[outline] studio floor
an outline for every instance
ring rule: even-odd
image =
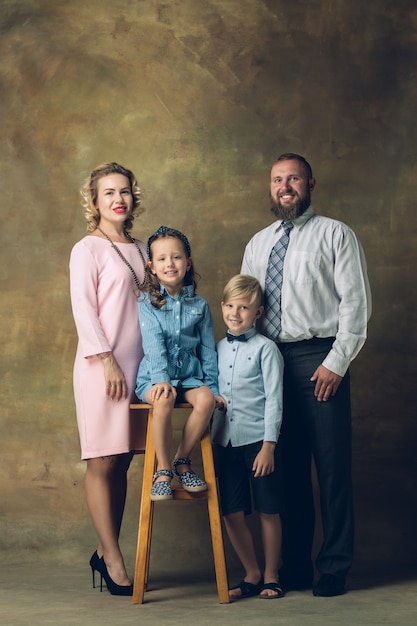
[[[130,598],[113,597],[105,589],[92,588],[90,571],[87,566],[75,565],[40,564],[37,568],[33,563],[29,565],[8,565],[2,567],[0,575],[0,621],[6,626],[62,626],[83,625],[87,626],[124,625],[158,626],[249,625],[315,626],[370,625],[416,626],[417,622],[417,578],[372,581],[349,579],[348,594],[334,598],[314,598],[310,591],[290,592],[282,600],[266,600],[252,598],[229,604],[219,604],[214,580],[208,575],[200,578],[194,574],[187,577],[183,571],[176,576],[151,573],[150,588],[142,605],[133,605]]]

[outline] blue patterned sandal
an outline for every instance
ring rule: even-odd
[[[173,472],[170,470],[165,470],[163,469],[156,472],[153,477],[153,482],[150,499],[153,501],[166,500],[173,500],[172,491],[170,481],[165,481],[155,482],[156,479],[161,476],[166,476],[172,479],[173,477]]]
[[[191,465],[191,458],[176,458],[173,462],[173,467],[175,474],[177,478],[181,483],[185,491],[190,492],[201,492],[207,490],[207,486],[205,482],[191,469],[180,474],[177,470],[177,465]]]

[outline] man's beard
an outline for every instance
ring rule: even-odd
[[[280,200],[279,196],[276,202],[270,194],[271,210],[276,217],[285,221],[291,220],[295,219],[300,216],[309,208],[311,201],[311,196],[310,191],[308,187],[303,197],[298,197],[297,201],[288,206],[283,206],[280,204]]]

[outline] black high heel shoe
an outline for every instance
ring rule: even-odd
[[[91,568],[92,574],[93,588],[95,588],[95,571],[99,572],[101,577],[102,577],[102,569],[103,557],[99,557],[97,553],[97,551],[95,551],[91,557],[89,564]]]
[[[101,575],[100,586],[100,591],[102,591],[102,579],[104,578],[107,588],[111,595],[126,596],[133,596],[133,585],[124,586],[116,584],[112,579],[109,574],[104,560],[102,557],[100,567],[102,568],[99,570]]]

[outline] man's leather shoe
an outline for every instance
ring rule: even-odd
[[[329,574],[322,574],[317,584],[313,588],[313,595],[316,596],[327,597],[331,597],[345,594],[345,579]]]
[[[313,581],[313,574],[297,573],[289,572],[282,568],[279,573],[279,579],[283,589],[286,591],[300,591],[308,589],[311,589]]]

